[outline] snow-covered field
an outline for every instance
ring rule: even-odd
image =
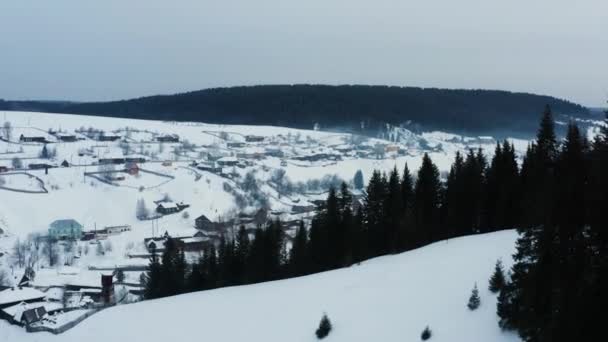
[[[494,342],[514,342],[520,339],[512,333],[502,332],[497,325],[496,296],[487,290],[487,282],[496,260],[501,257],[506,267],[511,266],[516,234],[513,230],[473,236],[443,241],[412,251],[397,255],[381,257],[347,268],[304,277],[254,285],[227,288],[184,295],[111,308],[94,315],[64,334],[56,336],[45,333],[26,334],[22,329],[0,320],[0,341],[23,342],[55,341],[70,342],[141,341],[150,342],[176,340],[185,342],[206,340],[213,341],[315,341],[314,332],[323,313],[327,313],[334,328],[326,340],[335,342],[378,341],[386,342],[419,341],[421,332],[427,324],[434,333],[430,341],[439,342],[467,341]],[[466,306],[471,289],[476,282],[480,289],[481,307],[471,312]]]

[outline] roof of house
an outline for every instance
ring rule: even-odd
[[[166,209],[171,208],[178,208],[178,205],[176,203],[172,202],[162,202],[158,204],[158,206]]]
[[[31,300],[40,299],[44,298],[45,294],[42,292],[33,288],[25,287],[20,288],[11,288],[1,291],[0,292],[0,305],[15,303]]]
[[[24,314],[29,311],[42,307],[44,308],[46,312],[50,312],[64,308],[61,302],[42,302],[28,303],[22,302],[20,303],[3,309],[3,311],[14,319],[15,321],[20,322]]]
[[[61,220],[56,220],[50,224],[50,228],[55,229],[75,228],[79,228],[81,229],[84,227],[74,219],[59,219]]]
[[[202,215],[195,219],[195,221],[209,222],[210,224],[212,221],[204,215]]]
[[[217,162],[237,162],[238,160],[238,159],[234,157],[229,157],[229,156],[227,157],[223,157],[217,160]]]

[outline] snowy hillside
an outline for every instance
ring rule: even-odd
[[[434,333],[430,341],[437,342],[469,341],[490,342],[514,342],[519,340],[515,334],[502,332],[497,325],[496,296],[487,291],[487,282],[496,260],[500,257],[508,268],[511,264],[516,234],[513,230],[488,234],[452,239],[398,255],[376,258],[352,267],[304,277],[255,285],[228,288],[184,295],[111,308],[96,314],[71,330],[59,336],[42,333],[27,334],[23,330],[0,320],[0,340],[25,342],[44,341],[78,342],[133,341],[161,342],[175,340],[186,342],[206,340],[213,341],[315,341],[314,332],[323,313],[327,313],[335,328],[325,340],[331,342],[381,341],[385,342],[419,341],[421,332],[427,324]],[[480,287],[481,307],[475,311],[470,311],[465,307],[474,282]]]

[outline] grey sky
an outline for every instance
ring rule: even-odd
[[[600,106],[608,97],[608,1],[604,0],[367,0],[212,0],[41,0],[1,0],[0,5],[0,99],[23,99],[109,100],[222,86],[283,83],[382,84],[458,88],[486,88],[533,92],[566,98],[585,105]]]

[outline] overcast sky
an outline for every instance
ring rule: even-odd
[[[552,95],[590,106],[602,106],[608,97],[608,0],[602,0],[317,0],[52,0],[1,0],[0,5],[0,99],[109,100],[233,85],[309,83],[348,84],[383,84],[426,87],[503,89]]]

